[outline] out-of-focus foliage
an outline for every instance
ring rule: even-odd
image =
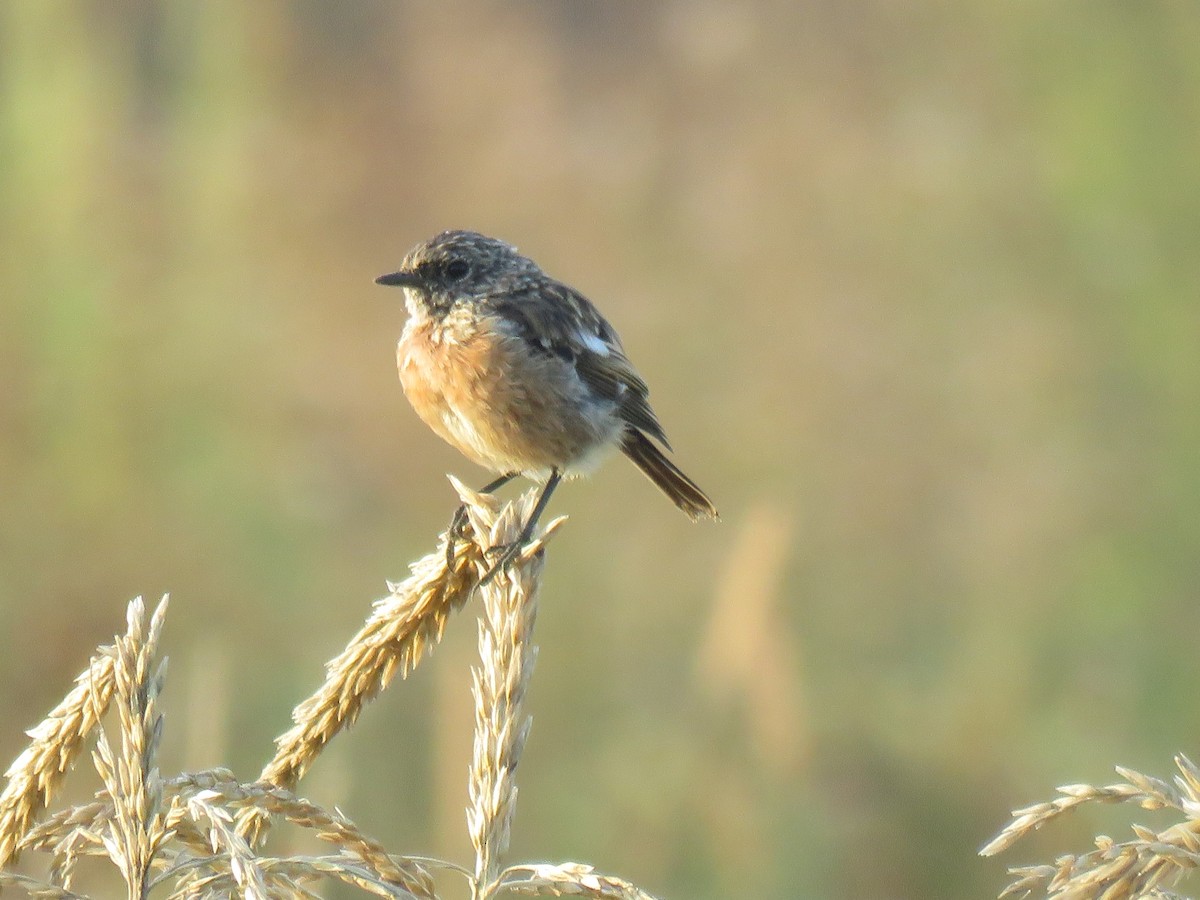
[[[1200,252],[1200,12],[1187,4],[566,2],[237,2],[108,4],[43,0],[0,4],[0,732],[0,755],[13,755],[132,595],[173,592],[168,754],[183,768],[228,764],[248,779],[384,584],[429,547],[456,503],[443,472],[487,478],[436,440],[406,407],[391,359],[404,314],[397,295],[370,283],[416,241],[445,227],[473,227],[507,238],[593,298],[621,331],[685,467],[718,501],[723,523],[693,527],[623,461],[556,494],[553,510],[573,517],[551,549],[513,858],[586,859],[668,897],[930,898],[992,895],[1005,881],[1000,863],[974,857],[1010,809],[1066,780],[1102,779],[1116,761],[1153,768],[1168,753],[1193,751],[1200,535]],[[470,700],[460,675],[474,636],[462,620],[432,662],[331,751],[301,790],[344,809],[388,846],[466,858],[462,780],[469,753]],[[1098,829],[1082,818],[1071,842],[1059,830],[1023,848],[1040,859]]]

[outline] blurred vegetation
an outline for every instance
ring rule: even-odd
[[[425,430],[403,401],[391,354],[404,317],[396,296],[371,284],[413,243],[445,227],[472,227],[506,237],[601,305],[645,375],[680,461],[722,508],[719,527],[692,526],[623,462],[558,492],[552,512],[572,514],[550,557],[513,858],[586,859],[668,897],[928,898],[995,895],[1006,863],[974,857],[1009,811],[1065,781],[1104,779],[1114,762],[1153,769],[1176,751],[1193,752],[1199,572],[1200,284],[1200,11],[1185,3],[925,4],[619,2],[94,3],[45,0],[0,5],[0,682],[0,758],[10,758],[135,594],[174,596],[165,642],[176,686],[166,705],[179,768],[225,764],[251,778],[332,654],[447,520],[455,501],[443,472],[486,478]],[[461,859],[471,703],[460,674],[475,637],[462,619],[429,665],[374,708],[301,786],[316,801],[341,807],[388,846]],[[1022,845],[1032,860],[1087,841],[1097,820],[1080,820]]]

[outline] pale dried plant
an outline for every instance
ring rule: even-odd
[[[98,729],[93,761],[108,796],[113,799],[113,815],[108,817],[100,837],[111,860],[118,866],[133,900],[148,894],[151,866],[167,837],[162,807],[162,783],[155,761],[162,730],[162,718],[157,712],[157,702],[165,677],[165,659],[157,663],[157,648],[168,601],[164,597],[146,625],[142,604],[131,603],[127,613],[127,632],[114,643],[115,707],[120,726],[121,753],[114,752],[103,729]],[[103,715],[103,706],[93,693],[94,717],[98,722]]]
[[[1012,811],[1013,821],[979,852],[986,857],[1005,851],[1023,837],[1085,804],[1132,804],[1151,811],[1174,810],[1183,819],[1159,831],[1137,824],[1132,825],[1133,838],[1120,843],[1105,835],[1095,837],[1095,849],[1081,854],[1060,856],[1051,864],[1009,868],[1014,880],[1001,892],[1000,898],[1041,896],[1063,900],[1127,900],[1183,898],[1171,890],[1190,872],[1200,867],[1200,769],[1182,754],[1175,757],[1178,774],[1169,782],[1121,767],[1116,768],[1125,781],[1104,786],[1074,784],[1058,787],[1059,798]]]
[[[440,537],[438,549],[412,564],[410,577],[400,583],[388,583],[389,595],[376,602],[371,616],[339,655],[326,664],[326,679],[320,688],[292,711],[294,726],[276,740],[277,751],[260,775],[260,780],[285,788],[294,787],[331,738],[354,722],[365,704],[385,689],[397,672],[406,677],[417,665],[428,648],[441,640],[450,614],[462,607],[472,594],[483,558],[477,542],[456,540],[451,563],[447,559],[448,532]],[[262,841],[267,823],[260,816],[245,816],[238,828],[255,842]]]
[[[523,714],[523,704],[537,652],[532,637],[537,607],[537,585],[541,564],[536,559],[532,565],[503,571],[481,589],[483,613],[477,630],[481,665],[472,669],[472,692],[475,704],[475,730],[469,782],[468,832],[476,854],[473,882],[473,897],[482,898],[493,895],[500,857],[507,851],[516,799],[516,771],[531,725],[531,718]],[[498,532],[507,535],[520,529],[511,507],[496,524]],[[473,526],[480,531],[486,528],[477,504],[470,506]]]
[[[594,898],[612,898],[616,900],[655,900],[652,896],[631,883],[619,878],[597,874],[591,866],[575,863],[565,863],[560,865],[534,864],[510,866],[500,878],[497,888],[519,894],[560,896],[567,895]]]
[[[170,899],[320,897],[313,885],[333,879],[379,897],[438,900],[432,869],[463,875],[475,900],[506,893],[654,900],[631,883],[574,862],[522,864],[503,868],[517,797],[516,774],[532,721],[523,709],[536,655],[533,634],[545,544],[564,520],[552,521],[506,570],[477,590],[496,549],[516,540],[533,507],[536,491],[506,505],[454,483],[469,513],[470,534],[457,540],[449,562],[444,533],[437,550],[412,565],[412,575],[376,604],[366,624],[330,664],[324,684],[292,713],[295,726],[277,740],[277,751],[256,782],[239,782],[229,770],[215,769],[162,777],[156,760],[164,723],[158,707],[167,665],[157,651],[167,604],[166,597],[148,617],[140,597],[128,605],[126,633],[100,649],[68,695],[30,734],[31,742],[7,771],[7,784],[0,796],[0,884],[39,898],[87,898],[75,885],[82,859],[108,860],[122,878],[129,898],[146,898],[153,891]],[[469,773],[467,827],[476,856],[473,865],[390,853],[345,816],[295,795],[292,790],[331,739],[353,724],[365,705],[399,674],[406,676],[441,637],[450,616],[478,591],[482,601],[479,634],[480,664],[472,670],[475,717],[474,751]],[[91,801],[50,812],[50,797],[89,742],[102,786]],[[269,856],[259,851],[273,819],[310,831],[331,847],[326,855]],[[48,856],[48,874],[43,877],[13,870],[22,851]],[[100,726],[106,715],[115,720],[115,740]]]
[[[76,685],[42,722],[27,732],[32,741],[5,772],[6,786],[0,797],[0,872],[17,856],[19,838],[27,831],[39,811],[44,808],[63,777],[73,764],[85,741],[97,724],[97,710],[105,708],[113,689],[115,660],[112,646],[100,646],[87,668],[75,679]]]
[[[783,586],[791,548],[795,545],[793,516],[774,502],[763,501],[744,515],[726,561],[717,575],[713,605],[697,655],[696,674],[700,686],[717,706],[736,711],[743,719],[748,741],[764,765],[781,775],[799,768],[812,746],[806,717],[799,643],[784,621],[788,601]]]

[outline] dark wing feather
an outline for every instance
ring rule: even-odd
[[[648,402],[646,385],[621,351],[613,349],[607,356],[584,350],[576,360],[576,372],[596,392],[611,399],[618,400],[621,417],[632,426],[650,435],[670,449],[670,445],[656,416]]]
[[[522,336],[536,352],[550,353],[574,364],[577,374],[597,394],[618,403],[621,417],[632,426],[646,433],[670,449],[670,444],[648,401],[648,387],[626,356],[616,333],[591,302],[567,285],[548,279],[490,297],[489,304],[496,313],[514,324]],[[584,343],[582,334],[597,337],[607,347],[607,354],[595,352]]]

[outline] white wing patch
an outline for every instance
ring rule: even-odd
[[[578,339],[589,351],[603,357],[609,356],[611,352],[609,345],[598,336],[594,334],[581,332],[577,332]]]

